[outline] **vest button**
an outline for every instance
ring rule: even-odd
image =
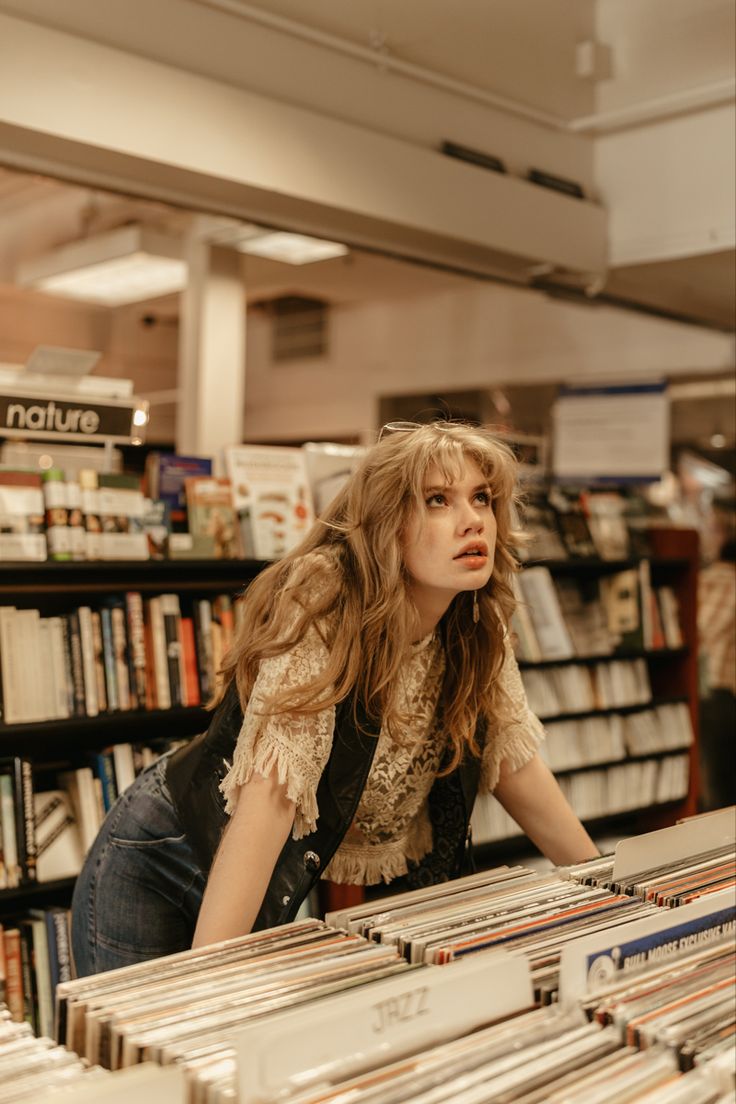
[[[281,902],[283,906],[287,906],[290,902],[290,896],[286,895],[282,897],[282,902]]]
[[[321,860],[319,855],[313,851],[309,850],[305,852],[303,859],[305,867],[310,870],[315,870],[319,869]]]

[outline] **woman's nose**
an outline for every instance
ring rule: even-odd
[[[468,504],[463,513],[461,520],[461,528],[462,532],[482,532],[484,521],[482,513],[471,504]]]

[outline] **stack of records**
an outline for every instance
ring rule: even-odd
[[[7,1007],[0,1003],[0,1075],[3,1087],[2,1098],[4,1104],[33,1104],[54,1089],[81,1083],[99,1082],[99,1098],[104,1100],[105,1082],[111,1076],[107,1071],[92,1068],[75,1054],[62,1046],[55,1045],[51,1039],[34,1037],[30,1024],[14,1022]]]
[[[704,853],[670,861],[663,865],[614,880],[614,857],[609,856],[567,868],[567,873],[571,879],[582,885],[606,889],[619,894],[631,895],[661,907],[675,907],[689,903],[705,895],[723,890],[736,887],[736,855],[732,844],[727,844]]]
[[[622,1043],[645,1051],[659,1045],[676,1054],[679,1067],[684,1071],[730,1057],[732,1066],[736,1041],[736,1005],[733,998],[736,960],[734,942],[730,940],[700,949],[645,969],[634,977],[624,976],[582,1004],[588,1017],[599,1024],[615,1026]]]
[[[340,932],[317,920],[307,920],[66,983],[57,986],[58,1037],[91,1062],[113,1070],[150,1060],[164,1065],[187,1059],[198,1067],[212,1066],[233,1076],[232,1034],[242,1025],[275,1011],[303,1004],[306,1018],[310,1001],[412,969],[392,947],[375,946],[361,937]]]
[[[385,945],[394,946],[409,962],[442,965],[469,954],[499,948],[527,956],[537,1002],[548,1003],[556,998],[560,955],[563,947],[573,939],[656,913],[656,906],[630,896],[594,886],[585,886],[554,873],[539,873],[523,866],[495,868],[469,877],[327,914],[327,922]]]
[[[684,1104],[714,1104],[728,1100],[715,1081],[699,1072],[678,1074],[676,1058],[670,1049],[641,1053],[630,1047],[622,1047],[615,1028],[580,1022],[579,1013],[560,1014],[558,1009],[539,1009],[513,1018],[337,1084],[288,1096],[288,1104],[497,1104],[618,1104],[622,1101],[646,1101],[653,1104],[682,1100]],[[227,1098],[209,1097],[213,1104]]]

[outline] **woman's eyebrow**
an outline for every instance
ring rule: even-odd
[[[453,482],[447,484],[426,486],[423,491],[424,494],[429,494],[441,492],[446,492],[455,488],[457,484]],[[473,494],[483,491],[491,492],[491,486],[489,482],[485,481],[477,485],[471,489],[470,493]]]

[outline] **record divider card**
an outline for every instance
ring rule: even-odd
[[[577,939],[563,949],[560,962],[559,981],[559,1002],[561,1007],[570,1008],[630,972],[634,975],[638,968],[650,963],[666,961],[697,947],[721,941],[733,936],[736,928],[736,905],[731,887],[707,895],[689,904],[673,909],[662,909],[660,914],[616,927],[615,932],[605,930]]]
[[[408,1053],[464,1034],[495,1019],[506,1017],[533,1006],[533,993],[528,964],[524,958],[497,951],[475,960],[454,963],[450,969],[429,966],[412,969],[410,974],[375,983],[357,993],[332,997],[310,1009],[308,1018],[298,1009],[269,1017],[269,1021],[246,1026],[234,1036],[238,1070],[240,1104],[265,1104],[286,1089],[328,1083],[401,1058]]]
[[[736,844],[736,810],[732,807],[680,822],[673,826],[623,840],[616,846],[612,882],[617,883],[641,872],[664,866],[671,862],[695,856],[718,848]]]

